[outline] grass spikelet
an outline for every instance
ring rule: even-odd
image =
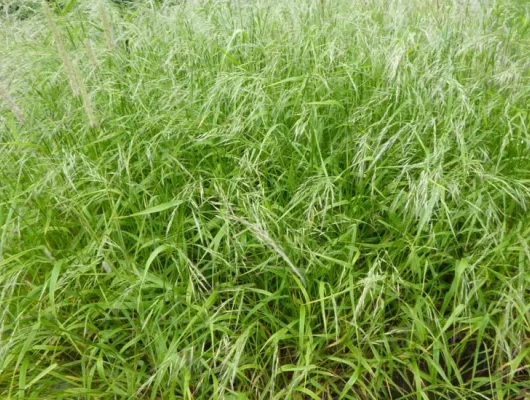
[[[87,53],[88,58],[93,67],[95,68],[98,66],[98,62],[94,47],[93,46],[92,42],[89,38],[85,40],[85,45]]]
[[[48,27],[52,33],[54,40],[55,45],[61,59],[71,87],[74,96],[79,96],[79,91],[69,55],[65,45],[59,29],[56,23],[52,12],[48,5],[46,0],[43,0],[42,5],[43,10],[45,15]]]
[[[88,92],[84,79],[79,67],[77,60],[72,60],[72,66],[73,70],[78,89],[82,99],[83,107],[85,111],[89,121],[90,127],[96,127],[98,124]]]
[[[109,13],[103,0],[98,1],[98,9],[102,24],[107,48],[110,51],[114,50],[115,46],[112,29]]]

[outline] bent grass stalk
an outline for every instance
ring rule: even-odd
[[[9,93],[7,86],[0,82],[0,98],[7,104],[11,111],[18,121],[19,123],[23,124],[25,120],[23,111],[16,103]]]

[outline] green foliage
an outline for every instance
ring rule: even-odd
[[[2,16],[0,74],[0,394],[4,398],[299,399],[525,399],[530,381],[530,68],[530,12],[524,2],[433,1],[195,1],[162,3],[140,2],[131,8],[78,0],[65,2],[59,10],[45,6],[23,20]]]

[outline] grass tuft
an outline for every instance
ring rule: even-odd
[[[2,6],[0,76],[0,394],[4,398],[299,399],[523,399],[530,397],[530,68],[530,8],[523,1],[345,1],[182,1],[117,3],[78,1],[48,6],[47,2]]]

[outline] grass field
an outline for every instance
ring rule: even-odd
[[[202,0],[117,3],[68,0],[58,4],[9,0],[0,6],[0,398],[13,399],[491,399],[530,399],[530,4],[521,0],[431,0]]]

